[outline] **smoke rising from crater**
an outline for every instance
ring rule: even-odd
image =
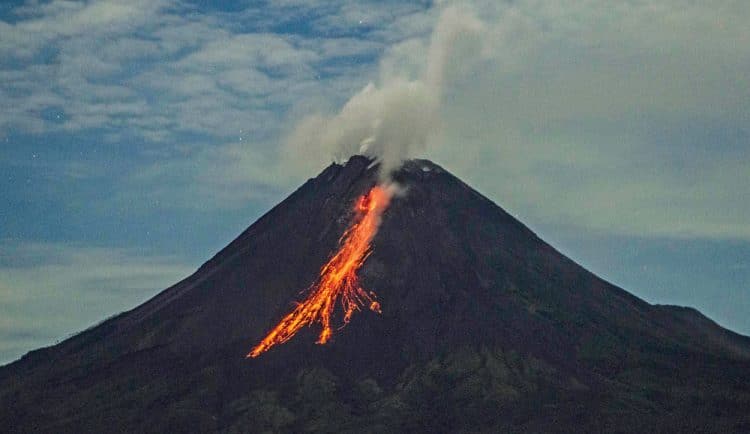
[[[399,66],[386,61],[381,62],[380,83],[371,82],[348,100],[336,115],[314,115],[304,118],[295,128],[287,140],[289,145],[295,148],[304,147],[305,154],[320,153],[341,161],[355,154],[364,154],[378,159],[382,165],[382,173],[385,177],[405,159],[424,151],[429,142],[440,132],[440,108],[450,64],[454,56],[457,45],[467,42],[481,44],[483,25],[470,11],[450,6],[443,11],[432,33],[425,60],[416,78],[410,77],[409,71],[399,70]]]

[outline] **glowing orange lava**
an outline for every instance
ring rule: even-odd
[[[341,301],[344,325],[349,322],[354,312],[360,310],[361,306],[366,306],[371,310],[381,314],[380,304],[376,301],[374,293],[366,291],[359,284],[356,272],[371,253],[371,242],[378,229],[382,214],[390,203],[391,194],[388,188],[379,185],[372,188],[367,194],[360,197],[355,206],[356,217],[353,223],[345,232],[339,242],[340,246],[335,255],[322,267],[318,281],[310,288],[308,297],[298,304],[294,310],[285,316],[246,357],[256,357],[276,345],[288,341],[303,327],[318,322],[323,326],[316,344],[326,344],[332,335],[331,317],[337,300]]]

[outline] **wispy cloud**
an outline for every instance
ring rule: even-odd
[[[249,7],[230,14],[219,11],[200,11],[188,3],[168,0],[138,3],[98,1],[74,3],[56,0],[48,3],[31,2],[14,10],[8,21],[0,21],[0,99],[6,102],[0,110],[0,138],[28,134],[38,137],[60,137],[80,143],[74,155],[69,155],[40,169],[38,161],[28,161],[29,170],[45,175],[69,171],[48,167],[53,164],[76,169],[72,173],[101,172],[100,161],[81,162],[78,155],[105,154],[113,147],[131,149],[123,160],[141,161],[131,174],[116,171],[112,176],[123,176],[116,197],[127,200],[149,191],[147,199],[180,208],[195,203],[195,196],[206,197],[217,207],[233,206],[260,191],[280,190],[310,174],[292,176],[279,158],[278,139],[294,120],[309,112],[328,109],[344,99],[376,72],[367,65],[375,61],[386,45],[378,38],[366,38],[364,32],[372,32],[398,18],[387,6],[376,3],[365,10],[372,21],[366,26],[351,22],[357,14],[344,3],[301,7],[281,2],[262,9]],[[338,24],[327,31],[314,30],[304,23],[309,15],[318,29],[327,19]],[[417,13],[424,6],[410,6],[396,9]]]
[[[269,33],[261,20],[248,27],[229,20],[236,17],[193,13],[190,6],[174,1],[120,3],[104,1],[73,3],[59,0],[44,4],[31,4],[14,11],[17,19],[14,23],[0,21],[0,74],[2,81],[0,96],[6,101],[0,129],[29,131],[35,133],[50,131],[73,132],[104,129],[109,138],[120,138],[124,129],[131,136],[157,141],[174,140],[179,133],[203,134],[224,139],[236,136],[241,128],[262,135],[273,131],[291,105],[319,96],[322,89],[335,90],[337,85],[327,84],[331,62],[375,56],[380,47],[378,41],[367,41],[336,32],[326,35],[299,36],[292,33]],[[275,18],[281,9],[269,8],[265,15]]]

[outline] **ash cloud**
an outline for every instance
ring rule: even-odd
[[[296,126],[287,139],[287,146],[297,158],[301,155],[328,155],[336,160],[342,161],[355,154],[361,154],[376,158],[381,162],[382,174],[386,176],[400,165],[403,160],[424,151],[430,141],[437,140],[440,130],[440,110],[447,78],[453,71],[449,69],[458,47],[466,45],[477,46],[482,44],[483,24],[471,11],[451,6],[443,11],[432,33],[424,62],[417,74],[412,74],[402,62],[387,58],[380,64],[380,79],[378,83],[371,82],[348,100],[337,114],[331,115],[318,114],[305,117]]]

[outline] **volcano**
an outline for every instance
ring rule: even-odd
[[[694,309],[650,304],[590,273],[551,247],[508,213],[439,166],[427,160],[409,160],[392,176],[404,192],[393,197],[356,271],[357,282],[378,304],[378,309],[362,308],[322,342],[319,327],[300,327],[295,336],[250,359],[245,356],[305,298],[356,218],[356,202],[380,181],[377,164],[365,157],[354,156],[345,165],[333,164],[263,216],[193,274],[130,311],[118,315],[56,345],[37,350],[0,369],[0,427],[9,432],[655,432],[750,432],[750,339],[719,327]],[[341,309],[332,311],[334,324],[342,324]]]

